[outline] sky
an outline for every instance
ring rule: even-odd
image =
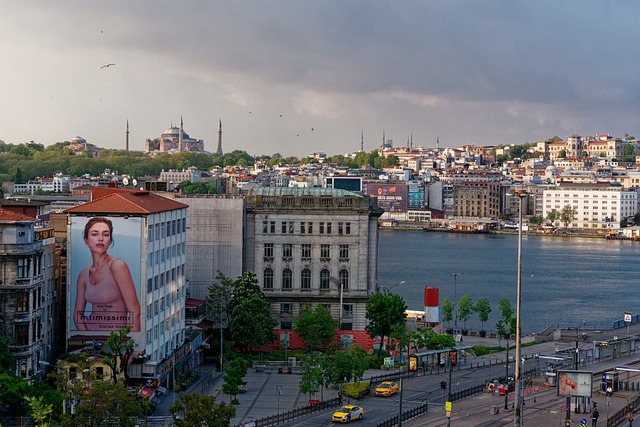
[[[396,146],[442,146],[516,144],[539,141],[554,136],[609,134],[616,137],[639,134],[640,56],[640,3],[635,0],[524,0],[520,1],[454,0],[267,0],[261,1],[75,0],[0,0],[0,141],[15,144],[33,141],[47,146],[79,136],[100,147],[124,149],[126,127],[129,122],[130,149],[143,151],[146,138],[155,138],[182,119],[185,131],[193,138],[204,139],[206,151],[216,152],[219,120],[223,123],[223,151],[243,150],[252,155],[306,156],[310,153],[344,154],[360,150],[361,140],[367,152],[379,147],[385,137]]]

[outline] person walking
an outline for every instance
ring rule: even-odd
[[[609,386],[606,389],[606,394],[605,392],[606,400],[606,406],[611,406],[611,402],[612,388],[613,387]]]
[[[626,418],[628,421],[628,427],[632,427],[633,419],[634,419],[633,414],[633,412],[629,412],[626,417]]]
[[[596,406],[594,409],[592,413],[592,427],[597,427],[597,421],[599,417],[599,412]]]

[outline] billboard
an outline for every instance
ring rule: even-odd
[[[406,212],[408,204],[408,187],[405,183],[397,184],[382,183],[376,182],[372,182],[366,184],[366,193],[370,196],[376,197],[378,201],[378,206],[382,208],[387,212]]]
[[[72,332],[90,331],[91,335],[101,332],[107,333],[129,326],[133,332],[141,331],[141,252],[144,247],[142,240],[142,217],[112,217],[108,216],[82,217],[71,216],[70,220],[68,292],[68,300],[70,316],[69,329]]]
[[[558,383],[557,396],[573,397],[592,397],[592,383],[593,373],[585,371],[565,370],[558,370]]]

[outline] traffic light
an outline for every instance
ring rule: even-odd
[[[444,390],[445,390],[447,386],[447,382],[445,381],[441,381],[440,384],[441,389]]]

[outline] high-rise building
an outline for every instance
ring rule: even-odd
[[[190,351],[185,351],[185,306],[187,287],[185,276],[186,268],[186,204],[147,191],[95,188],[91,202],[68,209],[68,265],[67,310],[68,314],[67,341],[69,349],[81,347],[87,343],[104,342],[111,332],[130,326],[129,336],[134,342],[134,360],[129,369],[129,377],[151,380],[158,384],[169,383],[171,374],[177,365],[181,371],[189,372],[197,362],[198,356]]]

